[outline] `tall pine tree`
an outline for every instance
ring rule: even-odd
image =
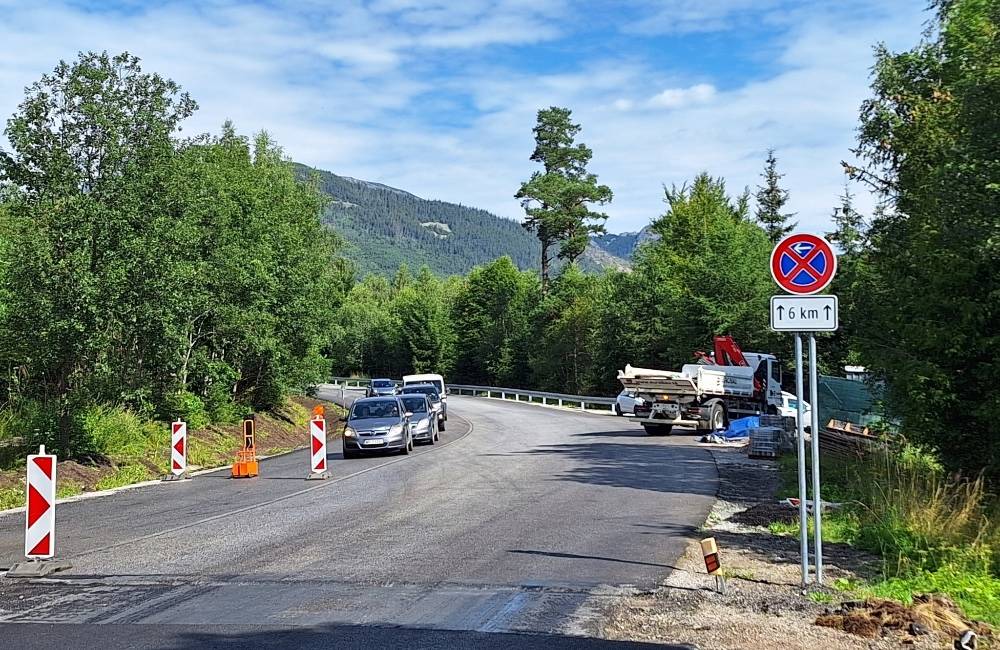
[[[590,210],[590,204],[602,205],[612,200],[612,192],[608,186],[598,184],[596,174],[588,173],[586,167],[592,157],[592,150],[582,143],[576,144],[575,139],[581,127],[571,121],[571,111],[565,108],[552,107],[538,111],[535,133],[536,147],[530,159],[543,165],[543,171],[535,171],[529,180],[522,184],[515,197],[520,200],[527,214],[523,227],[535,232],[541,244],[541,256],[540,265],[543,294],[547,291],[553,246],[559,245],[558,258],[572,262],[584,252],[589,242],[589,235],[607,232],[603,225],[608,215]]]
[[[789,197],[789,192],[781,188],[779,182],[784,175],[777,172],[777,161],[773,149],[769,149],[764,171],[761,176],[764,180],[764,186],[759,186],[755,196],[757,203],[756,220],[764,228],[772,242],[776,243],[796,227],[797,222],[788,222],[795,213],[781,213]]]

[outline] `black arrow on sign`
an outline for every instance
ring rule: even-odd
[[[832,308],[828,305],[824,307],[824,308],[826,312],[826,318],[829,319],[830,317],[830,313]]]
[[[785,308],[780,305],[776,307],[779,314],[779,319],[780,321],[783,317],[783,312]]]

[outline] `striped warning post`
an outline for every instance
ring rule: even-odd
[[[327,462],[326,422],[324,417],[318,413],[309,421],[310,438],[311,460],[311,469],[308,479],[324,479],[329,477]]]
[[[25,525],[25,556],[29,559],[48,559],[54,557],[55,541],[56,455],[45,454],[44,446],[40,446],[38,454],[29,455],[27,459],[27,503]]]
[[[187,470],[187,423],[179,420],[172,423],[171,456],[171,472],[176,476],[180,476],[185,474]]]

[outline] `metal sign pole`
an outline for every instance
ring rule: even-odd
[[[819,417],[818,410],[818,376],[816,342],[815,336],[810,334],[809,341],[810,394],[811,412],[812,472],[814,508],[815,580],[817,584],[822,585],[823,581],[822,536],[820,481]]]
[[[807,485],[805,456],[806,452],[804,439],[803,372],[802,336],[797,331],[795,338],[796,385],[797,403],[798,474],[799,486],[800,536],[801,570],[801,585],[804,590],[808,583],[808,538],[807,523],[808,519],[806,503],[807,493]]]

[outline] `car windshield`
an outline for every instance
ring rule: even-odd
[[[403,397],[402,400],[407,411],[414,413],[423,413],[427,411],[427,400],[423,397]]]
[[[390,380],[372,380],[372,386],[376,388],[388,388],[393,386],[393,382]]]
[[[423,394],[428,396],[431,401],[439,401],[439,396],[437,391],[431,384],[426,386],[411,386],[403,389],[403,394]]]
[[[400,414],[397,402],[394,400],[380,400],[382,401],[362,402],[355,403],[352,410],[351,417],[352,420],[373,418],[398,418]]]

